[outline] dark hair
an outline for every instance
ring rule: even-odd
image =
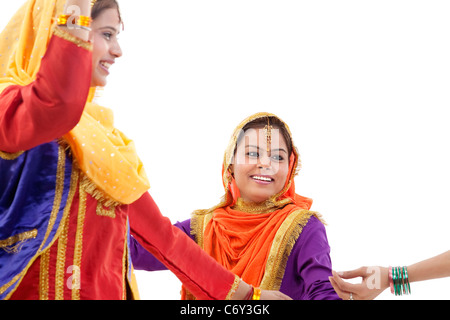
[[[119,20],[122,24],[123,23],[118,2],[115,0],[97,0],[92,8],[91,15],[91,17],[94,21],[104,10],[111,9],[117,9],[118,11],[119,16]]]
[[[242,129],[239,134],[237,138],[236,145],[237,146],[244,136],[246,131],[250,129],[260,129],[265,127],[269,122],[271,126],[280,130],[286,142],[288,150],[287,149],[289,156],[292,152],[292,147],[293,149],[291,137],[285,125],[281,120],[277,118],[272,116],[267,116],[269,117],[264,117],[258,118],[246,124]],[[236,153],[236,147],[235,150]]]

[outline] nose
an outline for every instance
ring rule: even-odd
[[[267,169],[271,167],[271,162],[269,157],[267,156],[261,156],[258,158],[258,162],[257,164],[258,168],[263,169]]]
[[[111,46],[110,50],[110,54],[117,58],[120,58],[122,55],[123,53],[120,45],[117,41]]]

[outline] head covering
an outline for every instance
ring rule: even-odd
[[[112,111],[93,102],[96,89],[92,87],[83,114],[78,125],[62,138],[69,144],[76,163],[88,179],[84,179],[84,184],[97,199],[102,201],[105,206],[124,204],[129,204],[140,198],[143,193],[148,190],[149,184],[142,163],[137,155],[133,141],[129,139],[121,132],[114,127]],[[52,36],[56,18],[63,12],[65,0],[29,0],[20,8],[0,35],[0,93],[10,85],[28,85],[35,79],[40,67],[41,60],[46,52],[48,44]]]
[[[241,131],[245,125],[259,118],[276,118],[284,124],[292,143],[292,136],[288,127],[283,121],[273,114],[267,113],[257,113],[242,121],[235,130],[225,153],[222,171],[222,177],[225,190],[225,195],[222,202],[211,209],[195,211],[191,221],[192,232],[196,237],[197,242],[203,247],[205,251],[220,263],[248,283],[266,289],[277,289],[281,282],[282,275],[277,274],[278,266],[286,262],[295,241],[311,215],[315,214],[309,210],[312,204],[312,200],[295,193],[294,178],[297,174],[300,167],[299,154],[293,143],[290,157],[289,170],[284,187],[281,191],[262,203],[245,203],[240,197],[234,178],[229,169],[236,149],[237,140]],[[275,242],[279,243],[284,242],[282,246],[275,246]],[[295,213],[296,218],[292,219]]]

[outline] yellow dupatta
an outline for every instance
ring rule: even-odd
[[[78,125],[63,137],[69,145],[76,162],[89,181],[88,185],[92,194],[98,199],[102,197],[104,206],[110,205],[129,204],[140,198],[141,195],[149,189],[149,183],[142,164],[137,154],[133,141],[129,139],[121,132],[114,127],[112,111],[93,102],[95,88],[91,88],[84,112]],[[0,35],[0,93],[10,85],[27,85],[34,81],[39,70],[41,62],[53,33],[57,16],[63,12],[65,0],[28,0],[17,12]],[[65,38],[78,44],[82,41],[66,34]],[[89,47],[89,43],[85,43],[85,47]]]

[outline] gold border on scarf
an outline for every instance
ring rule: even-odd
[[[261,289],[272,290],[279,290],[284,275],[287,262],[292,250],[304,227],[308,222],[311,216],[316,215],[316,213],[312,211],[302,209],[293,212],[288,216],[279,228],[272,243],[265,269],[264,275],[260,285]]]

